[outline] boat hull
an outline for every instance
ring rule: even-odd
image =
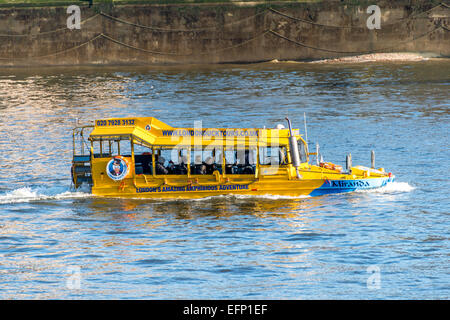
[[[281,184],[268,181],[259,181],[251,183],[235,182],[224,184],[189,185],[179,186],[164,184],[157,186],[148,186],[144,185],[138,186],[116,186],[93,188],[93,194],[98,196],[111,197],[140,198],[165,198],[192,199],[223,195],[238,195],[261,196],[267,195],[297,197],[306,196],[320,196],[328,194],[351,192],[359,190],[365,190],[384,187],[395,179],[392,177],[379,177],[377,178],[370,178],[350,180],[325,180],[321,179],[307,180],[294,180],[286,181]]]

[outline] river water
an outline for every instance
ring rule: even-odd
[[[0,69],[0,299],[405,299],[448,299],[450,295],[449,242],[449,197],[450,61],[432,60],[424,62],[348,64],[271,63],[266,64],[151,68],[119,67]],[[273,127],[287,116],[303,131],[303,112],[307,115],[309,148],[319,143],[325,160],[344,165],[346,153],[352,152],[354,165],[370,165],[370,150],[376,150],[376,165],[396,174],[397,182],[380,190],[302,198],[221,196],[198,200],[127,200],[94,198],[85,191],[70,190],[71,128],[77,123],[88,123],[97,118],[131,116],[154,116],[173,126],[191,128],[196,120],[202,120],[203,127]]]

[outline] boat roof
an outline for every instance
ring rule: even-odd
[[[179,128],[173,127],[153,117],[130,117],[128,118],[116,118],[100,119],[95,121],[95,126],[89,137],[90,140],[128,140],[132,137],[135,142],[145,145],[170,146],[185,145],[224,145],[228,146],[241,145],[255,145],[279,144],[281,145],[288,144],[289,130],[284,128],[278,129],[254,128]],[[298,129],[293,129],[293,134],[299,139],[302,139]]]

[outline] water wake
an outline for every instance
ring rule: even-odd
[[[23,187],[0,195],[0,204],[6,204],[32,202],[36,201],[55,200],[85,198],[92,197],[92,194],[86,190],[80,189],[83,191],[72,191],[60,188],[52,188],[54,189]],[[303,196],[292,196],[270,195],[271,194],[263,195],[227,194],[229,195],[217,195],[193,199],[189,199],[189,201],[206,201],[214,199],[219,199],[223,198],[228,199],[254,199],[281,200],[285,199],[290,200],[295,200],[309,198],[311,197],[307,195]],[[406,182],[392,182],[380,188],[365,190],[360,190],[354,191],[360,193],[397,193],[410,192],[415,189],[415,188]],[[141,200],[143,198],[132,198]]]
[[[84,198],[89,197],[92,195],[86,192],[80,191],[73,191],[65,190],[61,192],[61,188],[58,188],[59,190],[49,189],[41,190],[42,188],[23,187],[0,195],[0,204],[4,204],[19,203],[39,201],[46,200],[56,200],[78,198]]]
[[[416,188],[412,186],[406,182],[390,182],[385,186],[380,188],[365,190],[358,190],[354,192],[371,193],[397,193],[410,192]]]

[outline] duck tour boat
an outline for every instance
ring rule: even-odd
[[[372,150],[372,167],[352,166],[350,153],[346,158],[346,168],[332,163],[319,161],[319,150],[316,144],[316,153],[309,153],[307,144],[300,134],[298,129],[292,129],[290,121],[286,117],[288,128],[279,123],[274,129],[258,128],[249,129],[233,128],[201,128],[201,121],[194,122],[194,128],[174,128],[153,117],[106,119],[96,120],[94,125],[78,126],[73,129],[73,145],[72,180],[74,187],[78,188],[84,184],[89,186],[93,195],[107,197],[150,198],[197,198],[228,194],[257,196],[266,195],[275,195],[295,197],[304,196],[317,196],[326,194],[348,192],[382,187],[394,180],[394,176],[383,169],[374,169],[374,154]],[[315,163],[311,160],[309,156],[315,156]]]

